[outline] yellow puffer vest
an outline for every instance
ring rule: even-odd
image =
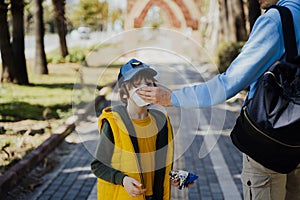
[[[111,163],[112,167],[143,183],[139,162],[138,154],[138,145],[136,137],[134,137],[135,133],[133,125],[124,106],[117,106],[104,109],[98,121],[98,129],[101,129],[103,121],[107,120],[111,127],[115,145]],[[173,154],[173,136],[172,129],[168,117],[159,111],[155,110],[149,110],[150,114],[154,116],[157,122],[158,130],[160,130],[157,136],[156,147],[157,150],[155,154],[155,164],[156,168],[155,174],[153,191],[155,200],[170,200],[170,189],[169,172],[172,168]],[[132,197],[126,192],[123,186],[113,184],[102,179],[98,178],[98,182],[97,186],[98,192],[98,200],[144,200],[146,196]]]

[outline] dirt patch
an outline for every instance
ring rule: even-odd
[[[1,152],[0,157],[0,175],[1,175],[12,166],[22,159],[24,156],[37,147],[50,137],[52,130],[58,126],[58,121],[53,119],[54,120],[43,121],[29,120],[25,120],[17,122],[0,122],[0,126],[5,130],[5,133],[0,135],[0,148]]]

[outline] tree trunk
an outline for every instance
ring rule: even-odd
[[[229,34],[228,37],[229,41],[245,41],[247,38],[247,34],[246,27],[244,10],[243,5],[243,1],[241,0],[229,0],[227,1],[228,17]]]
[[[59,36],[61,55],[62,57],[66,57],[68,55],[68,51],[66,41],[66,35],[67,31],[66,28],[65,9],[65,0],[52,0],[52,2],[54,6],[54,16],[56,24],[57,30]]]
[[[35,63],[35,73],[38,74],[48,74],[47,64],[45,51],[44,48],[44,32],[43,13],[43,9],[42,4],[43,0],[33,0],[34,10],[34,20],[35,34],[36,44]]]
[[[8,25],[7,18],[8,4],[4,3],[4,0],[0,0],[0,22],[1,26],[0,37],[0,46],[2,63],[2,67],[1,82],[18,82],[15,78],[17,73],[14,68],[13,55],[12,47],[10,41],[9,27]]]
[[[226,0],[227,3],[225,8],[228,10],[226,10],[227,16],[227,21],[228,19],[227,26],[229,27],[227,27],[229,31],[227,36],[228,40],[226,41],[237,41],[236,29],[235,22],[236,18],[235,17],[235,12],[233,4],[235,3],[235,0]]]
[[[219,0],[219,23],[220,25],[219,30],[219,34],[220,42],[228,42],[245,41],[247,38],[247,34],[246,27],[244,10],[243,5],[243,1],[241,0]]]
[[[218,0],[219,18],[219,30],[218,28],[219,41],[224,41],[222,42],[228,41],[228,38],[227,38],[229,34],[228,25],[227,5],[226,0]]]
[[[251,31],[256,20],[261,14],[261,11],[260,6],[257,0],[248,0],[248,5],[249,15],[250,31]]]
[[[247,35],[246,24],[244,8],[243,4],[243,0],[234,0],[232,6],[233,6],[234,16],[235,23],[234,24],[236,35],[237,42],[238,41],[246,41],[248,37]]]
[[[11,7],[13,23],[13,38],[12,45],[14,58],[14,67],[16,68],[17,72],[17,79],[18,84],[27,85],[29,84],[28,76],[27,72],[25,55],[24,34],[24,1],[22,0],[11,0]]]

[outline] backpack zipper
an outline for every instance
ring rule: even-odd
[[[263,74],[265,75],[270,74],[275,80],[276,84],[281,88],[283,88],[283,86],[278,82],[274,73],[270,71],[268,71]]]

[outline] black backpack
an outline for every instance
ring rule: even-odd
[[[288,173],[295,169],[300,162],[300,61],[300,56],[298,55],[292,14],[288,8],[280,6],[272,6],[272,8],[276,8],[280,13],[283,29],[285,49],[286,51],[286,62],[279,61],[272,65],[262,76],[258,81],[258,86],[253,98],[247,100],[243,107],[234,127],[231,133],[231,138],[235,146],[243,152],[265,167],[280,173]]]

